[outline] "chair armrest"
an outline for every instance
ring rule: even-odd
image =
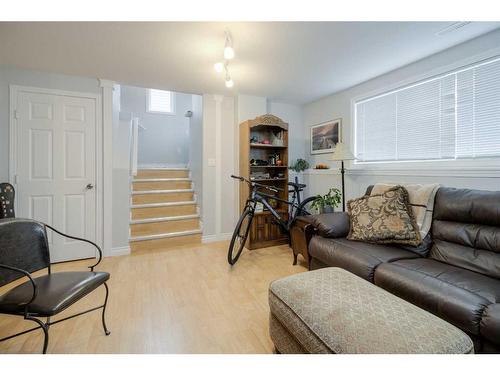
[[[350,229],[350,222],[349,215],[345,212],[333,212],[335,213],[321,214],[312,216],[312,223],[319,233],[322,237],[333,238],[347,237]]]
[[[4,264],[0,264],[0,268],[6,269],[12,271],[20,273],[27,277],[32,285],[33,291],[31,299],[23,304],[24,306],[28,306],[36,297],[38,292],[38,289],[35,280],[34,280],[29,272],[25,270],[15,267],[9,266]]]
[[[480,325],[480,329],[481,335],[497,345],[500,344],[500,303],[495,303],[497,304],[492,304],[486,307],[482,316]]]
[[[83,238],[76,237],[63,233],[47,224],[43,224],[46,225],[44,226],[59,234],[67,238],[68,238],[81,241],[88,243],[92,245],[98,250],[98,254],[99,254],[97,262],[93,265],[88,267],[92,272],[96,266],[101,262],[102,258],[102,251],[100,247],[98,245],[91,241]]]

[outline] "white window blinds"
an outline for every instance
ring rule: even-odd
[[[357,160],[362,162],[379,161],[432,160],[485,157],[500,156],[500,58],[491,60],[447,73],[440,76],[361,101],[355,102],[355,144]]]
[[[148,102],[148,112],[170,113],[174,113],[173,106],[173,93],[169,91],[159,90],[153,89],[149,89]]]

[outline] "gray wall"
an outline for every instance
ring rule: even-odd
[[[0,65],[0,181],[8,181],[9,175],[8,167],[9,161],[9,85],[17,85],[44,88],[92,93],[100,93],[101,90],[97,79],[78,77],[27,70],[3,65]]]
[[[309,150],[310,134],[310,126],[329,120],[342,117],[343,123],[343,141],[349,145],[352,141],[351,102],[354,98],[372,93],[376,90],[380,90],[392,86],[396,86],[405,81],[431,73],[434,74],[441,70],[461,61],[465,61],[476,55],[482,55],[496,52],[500,44],[500,30],[485,35],[449,49],[346,90],[311,103],[304,106],[304,137],[306,150]],[[469,177],[464,171],[448,172],[431,172],[424,169],[418,170],[412,170],[408,164],[399,164],[401,169],[398,173],[382,169],[378,171],[371,170],[349,171],[346,177],[346,200],[362,194],[368,185],[382,181],[423,183],[436,182],[449,186],[500,190],[500,179],[492,175],[471,172]],[[328,162],[328,154],[318,155],[312,155],[308,153],[308,158],[312,165],[319,162],[330,164],[334,170],[321,172],[315,171],[308,171],[304,177],[311,187],[310,193],[324,193],[330,186],[340,186],[340,177],[338,173],[338,162]]]
[[[146,130],[141,129],[139,133],[138,156],[138,162],[139,166],[155,165],[186,166],[189,161],[189,119],[185,117],[185,112],[192,109],[192,94],[175,93],[175,114],[171,115],[165,114],[147,113],[147,89],[143,88],[128,86],[122,86],[121,91],[121,111],[125,113],[131,113],[140,119],[140,124],[144,126]]]

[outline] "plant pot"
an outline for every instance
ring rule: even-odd
[[[324,214],[329,213],[333,213],[334,211],[334,207],[332,206],[323,206],[321,210],[321,213]]]

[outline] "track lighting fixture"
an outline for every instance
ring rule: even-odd
[[[229,71],[229,60],[231,60],[235,57],[235,53],[231,36],[229,31],[227,29],[225,32],[225,43],[223,51],[223,56],[224,60],[222,62],[218,62],[214,64],[214,70],[218,73],[225,72],[225,84],[227,88],[231,88],[234,86],[234,82],[231,78]]]

